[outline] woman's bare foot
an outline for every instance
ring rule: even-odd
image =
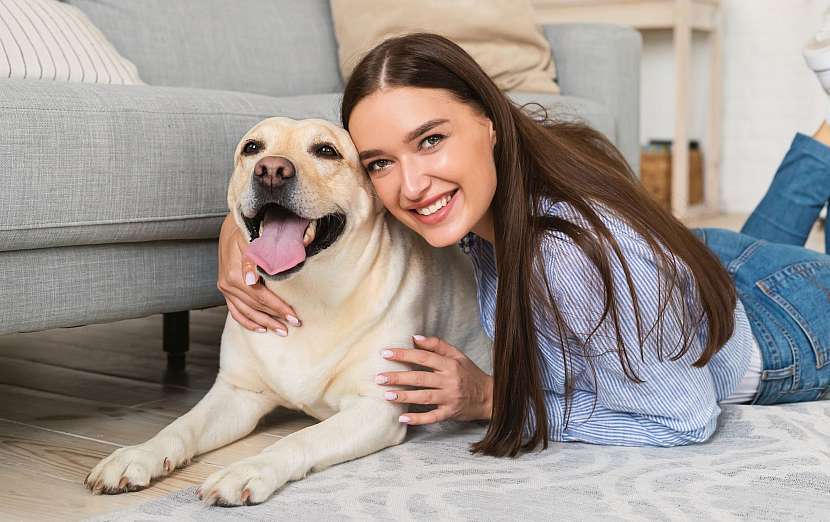
[[[830,126],[827,121],[823,121],[819,128],[812,137],[816,140],[830,147]]]
[[[823,25],[818,31],[806,44],[803,49],[803,55],[809,68],[815,72],[824,90],[830,94],[830,9],[825,14]]]

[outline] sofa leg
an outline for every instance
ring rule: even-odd
[[[167,355],[167,371],[175,373],[184,372],[185,368],[185,361],[186,353],[189,348],[189,310],[166,313],[163,314],[163,348]]]

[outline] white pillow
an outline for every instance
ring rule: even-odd
[[[120,55],[106,38],[78,8],[53,0],[0,0],[0,79],[33,79],[126,85],[143,84],[138,75],[135,65]]]

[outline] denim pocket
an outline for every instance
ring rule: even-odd
[[[830,362],[830,259],[824,259],[794,263],[756,282],[757,287],[783,310],[800,328],[808,339],[815,356],[816,368],[821,368]]]

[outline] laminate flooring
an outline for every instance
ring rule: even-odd
[[[82,484],[87,473],[101,459],[119,447],[143,442],[189,409],[207,392],[218,370],[219,342],[227,311],[225,307],[191,311],[190,331],[191,341],[187,359],[187,378],[172,382],[165,372],[166,357],[162,349],[162,315],[109,323],[0,336],[0,485],[0,520],[76,520],[126,507],[200,483],[211,473],[228,464],[257,453],[285,435],[317,421],[302,414],[280,409],[266,418],[252,434],[242,440],[196,458],[193,463],[141,491],[118,495],[92,495]]]

